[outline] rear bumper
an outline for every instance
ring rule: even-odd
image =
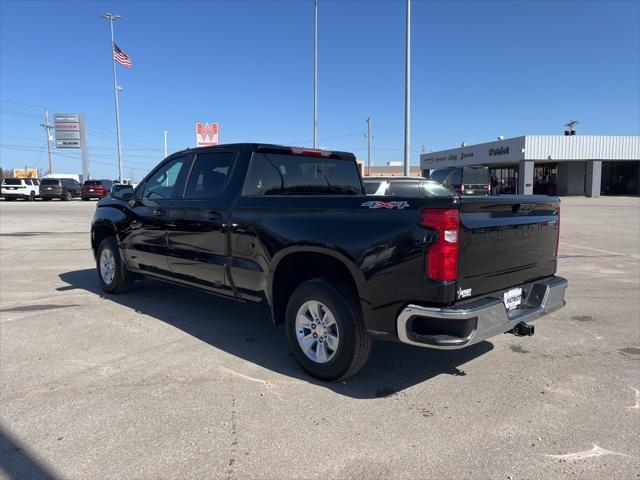
[[[502,291],[465,302],[460,302],[449,308],[438,308],[409,305],[402,310],[397,319],[397,327],[398,337],[402,342],[423,347],[441,349],[458,349],[467,347],[511,330],[520,322],[529,322],[561,308],[565,305],[564,294],[568,283],[566,279],[555,276],[521,285],[523,292],[522,306],[508,312],[502,300]]]

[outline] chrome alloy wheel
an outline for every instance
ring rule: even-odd
[[[112,252],[109,248],[104,248],[101,253],[100,258],[100,274],[102,279],[106,285],[111,285],[114,279],[115,271],[116,267],[115,260],[114,256]]]
[[[308,358],[317,363],[326,363],[332,360],[337,351],[339,343],[339,333],[337,324],[334,315],[323,303],[313,300],[304,303],[297,312],[295,324],[298,342],[302,350]]]

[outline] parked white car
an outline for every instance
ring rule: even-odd
[[[39,196],[39,179],[23,178],[4,178],[2,181],[1,190],[1,194],[6,201],[12,200],[20,198],[32,201]]]

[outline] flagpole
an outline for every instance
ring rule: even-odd
[[[111,53],[113,72],[113,80],[115,104],[116,124],[117,155],[118,159],[118,179],[121,183],[123,179],[123,167],[121,149],[120,126],[119,101],[116,70],[116,63],[114,53],[114,44],[115,46],[114,35],[113,22],[122,18],[118,15],[114,15],[110,13],[106,13],[101,17],[108,19],[110,24],[111,38]]]

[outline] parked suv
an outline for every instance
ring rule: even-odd
[[[46,178],[41,180],[40,195],[43,200],[50,200],[53,198],[57,198],[68,201],[75,197],[81,197],[81,186],[75,179],[67,178]]]
[[[39,196],[39,187],[37,180],[29,178],[5,178],[2,182],[1,192],[3,197],[8,201],[20,198],[32,201]]]
[[[113,183],[111,180],[104,179],[102,180],[86,180],[82,186],[81,192],[81,196],[82,200],[89,200],[92,198],[96,198],[100,199],[105,197],[110,194]]]
[[[454,168],[455,167],[434,170],[428,178],[434,180],[458,194],[467,196],[471,195],[482,196],[491,194],[490,177],[488,166],[469,166]]]

